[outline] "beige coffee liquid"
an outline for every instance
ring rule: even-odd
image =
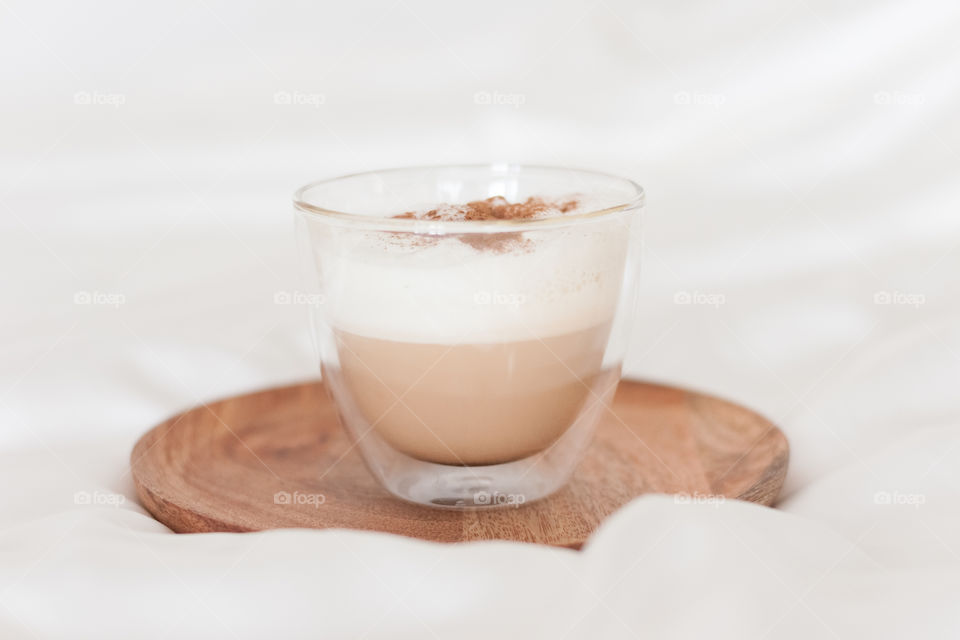
[[[592,392],[601,376],[603,355],[611,326],[605,325],[537,340],[484,344],[443,345],[389,341],[336,331],[343,382],[365,419],[382,438],[401,452],[421,460],[450,465],[489,465],[518,460],[546,449],[570,427],[586,403],[598,401]]]

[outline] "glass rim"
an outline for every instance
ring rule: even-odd
[[[410,166],[358,172],[313,181],[304,185],[293,193],[294,208],[300,212],[336,223],[369,227],[385,231],[396,231],[426,234],[516,232],[521,229],[566,226],[623,212],[640,211],[645,205],[645,191],[639,184],[627,178],[602,172],[555,165],[518,164],[512,163],[478,163],[474,164],[445,164]],[[319,206],[307,201],[306,193],[313,188],[352,178],[410,171],[443,169],[460,170],[488,169],[493,173],[518,173],[527,170],[570,172],[619,181],[630,188],[632,194],[621,203],[599,209],[594,209],[576,214],[529,219],[487,220],[465,220],[443,221],[388,217],[340,211]]]

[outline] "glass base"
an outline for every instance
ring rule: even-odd
[[[517,507],[548,496],[560,488],[569,478],[552,472],[553,466],[544,462],[545,454],[539,454],[525,459],[505,464],[482,466],[453,466],[430,463],[403,456],[406,460],[397,460],[391,467],[390,474],[377,475],[384,487],[397,497],[414,503],[449,509],[483,509],[505,507]]]

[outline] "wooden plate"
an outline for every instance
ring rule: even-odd
[[[487,510],[455,511],[418,506],[395,499],[377,484],[338,423],[336,411],[319,381],[241,395],[191,409],[153,428],[138,441],[131,455],[132,472],[142,504],[160,521],[176,532],[249,531],[292,527],[365,529],[446,542],[500,539],[578,548],[606,517],[636,496],[653,492],[685,495],[680,500],[719,500],[718,496],[772,505],[781,489],[788,463],[788,443],[783,433],[767,420],[740,406],[687,390],[639,382],[623,381],[587,455],[566,487],[549,498],[528,505]]]

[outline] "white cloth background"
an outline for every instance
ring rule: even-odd
[[[100,2],[1,0],[0,5],[0,287],[0,638],[155,638],[692,637],[768,638],[960,636],[960,515],[958,499],[960,198],[960,8],[951,2],[666,2],[451,3],[411,0],[378,3]],[[643,312],[637,323],[628,374],[700,388],[757,408],[782,426],[793,443],[790,475],[779,510],[739,503],[683,504],[657,496],[640,499],[613,517],[580,553],[502,543],[443,546],[370,533],[285,531],[248,535],[173,535],[136,505],[126,461],[134,440],[152,424],[196,402],[310,377],[314,372],[305,308],[274,304],[274,295],[299,288],[289,197],[294,188],[314,178],[388,166],[493,160],[573,165],[631,176],[648,189]],[[678,292],[712,295],[723,305],[674,304]]]

